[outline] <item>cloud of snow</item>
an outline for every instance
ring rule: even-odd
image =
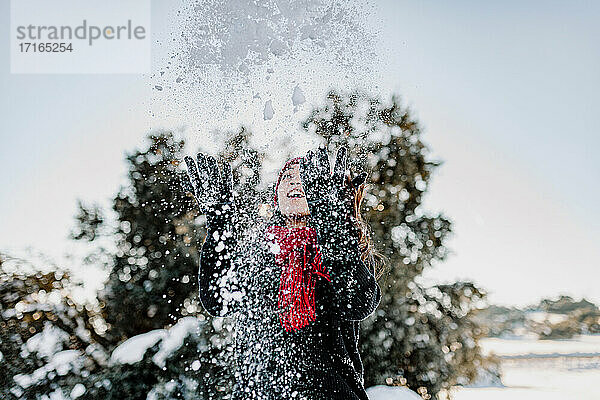
[[[162,90],[155,90],[151,113],[163,124],[185,125],[189,143],[194,147],[199,146],[209,151],[216,150],[218,140],[208,140],[216,129],[234,130],[244,123],[255,133],[254,141],[266,151],[277,149],[283,140],[292,145],[305,146],[300,134],[299,123],[310,110],[310,104],[320,103],[331,88],[372,90],[379,75],[377,49],[379,25],[372,22],[376,17],[375,2],[352,0],[304,0],[260,1],[256,0],[227,2],[212,0],[185,0],[172,24],[172,40],[164,44],[172,47],[170,56],[152,79],[152,87],[159,86]]]

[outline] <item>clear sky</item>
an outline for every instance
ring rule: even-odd
[[[600,160],[596,152],[600,144],[600,102],[597,93],[600,89],[599,2],[519,1],[492,2],[390,1],[378,2],[374,18],[380,31],[377,63],[384,73],[376,78],[381,93],[399,93],[413,110],[425,129],[424,140],[431,146],[434,158],[445,161],[433,179],[425,203],[426,210],[442,211],[454,221],[454,235],[448,244],[454,252],[446,262],[427,272],[427,280],[472,279],[490,291],[491,300],[507,304],[524,304],[561,293],[589,297],[600,303],[600,209]],[[9,2],[0,2],[0,88],[1,145],[0,158],[0,248],[9,250],[29,246],[56,255],[70,249],[66,236],[72,223],[77,199],[107,202],[124,180],[123,153],[140,144],[147,130],[161,127],[174,128],[190,123],[171,107],[169,112],[149,114],[157,108],[150,80],[138,75],[10,75],[9,69]],[[166,38],[175,2],[153,1],[152,33],[159,39]],[[322,97],[314,87],[305,89],[308,104],[321,101]],[[161,45],[153,49],[155,60],[160,60],[166,49]],[[246,111],[262,117],[262,108]],[[203,139],[196,134],[189,140],[199,144]],[[289,112],[288,120],[300,116]]]

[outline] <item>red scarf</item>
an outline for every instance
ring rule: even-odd
[[[273,236],[273,242],[279,246],[279,251],[275,256],[277,264],[282,267],[278,298],[278,305],[281,324],[288,331],[300,329],[315,319],[315,285],[319,276],[331,281],[330,277],[321,262],[321,255],[317,243],[316,233],[314,229],[309,227],[293,228],[278,226],[270,226],[266,232],[269,237]]]

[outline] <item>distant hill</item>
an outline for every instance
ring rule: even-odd
[[[487,336],[492,337],[536,336],[540,339],[550,339],[569,338],[579,334],[600,333],[600,310],[598,306],[583,298],[579,302],[568,296],[561,296],[556,299],[542,299],[538,304],[524,308],[508,307],[493,305],[478,311],[475,317],[476,322],[482,326]]]
[[[557,313],[567,314],[579,310],[594,310],[598,311],[598,307],[593,303],[583,298],[583,299],[577,302],[572,298],[568,296],[560,296],[557,300],[545,299],[541,300],[537,308],[548,312]]]

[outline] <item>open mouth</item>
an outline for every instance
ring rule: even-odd
[[[304,198],[304,195],[301,190],[295,189],[288,192],[287,197],[290,198]]]

